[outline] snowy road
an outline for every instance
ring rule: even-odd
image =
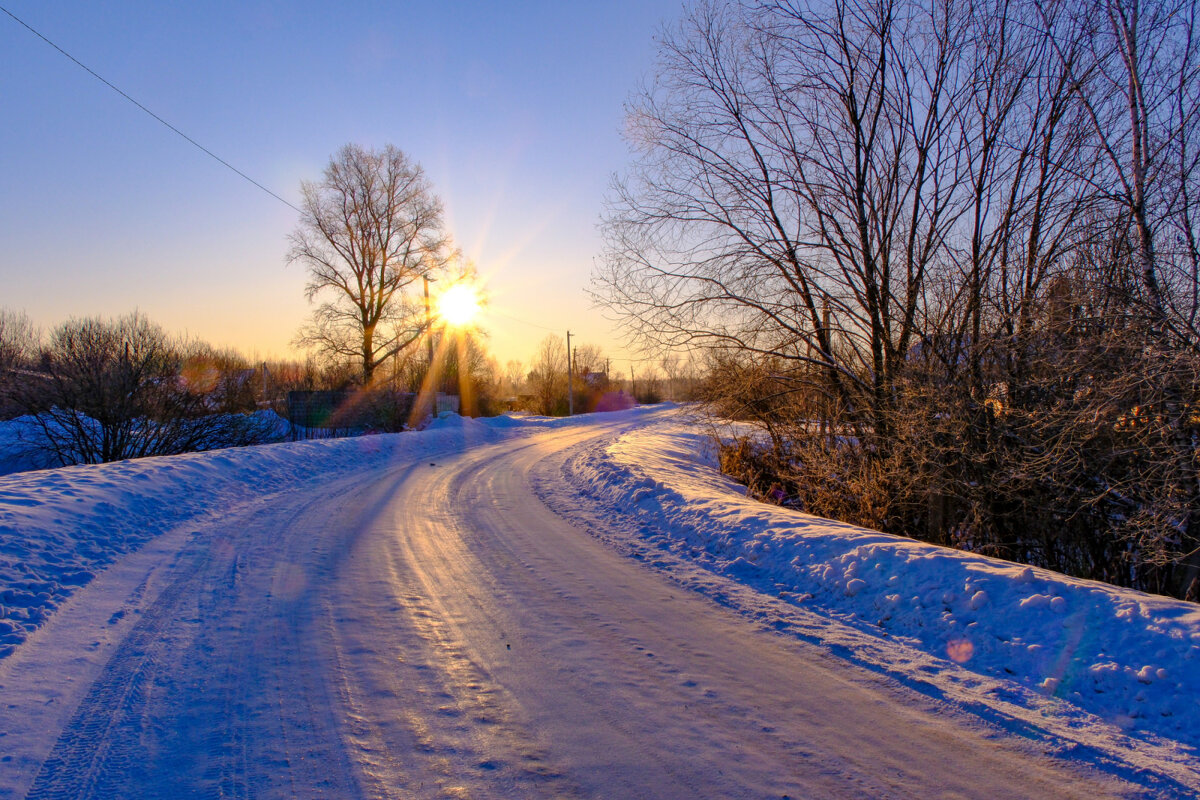
[[[1,793],[17,797],[1103,797],[1127,794],[1120,780],[1041,756],[1033,743],[1002,735],[982,722],[794,639],[774,634],[605,546],[546,509],[531,489],[531,475],[630,424],[618,422],[553,430],[329,483],[316,492],[282,492],[205,523],[166,535],[99,578],[5,664]],[[54,704],[41,700],[51,679],[61,688]]]

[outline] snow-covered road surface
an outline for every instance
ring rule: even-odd
[[[636,424],[626,418],[541,432],[276,494],[161,536],[83,589],[1,666],[0,797],[1100,797],[1138,793],[1117,777],[1044,756],[1035,742],[1006,735],[978,719],[793,638],[777,635],[605,546],[546,508],[531,489],[531,474]]]

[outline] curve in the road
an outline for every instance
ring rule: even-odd
[[[1116,780],[1041,756],[1034,748],[967,719],[794,639],[771,635],[748,620],[616,553],[549,510],[530,488],[530,472],[618,434],[626,422],[568,427],[333,483],[310,495],[282,495],[200,529],[163,590],[122,641],[61,732],[27,793],[29,798],[86,797],[1104,797],[1128,790]]]

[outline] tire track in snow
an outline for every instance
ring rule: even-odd
[[[147,684],[157,670],[157,662],[161,659],[165,627],[176,618],[183,603],[195,595],[201,567],[208,561],[205,553],[192,553],[184,573],[167,585],[119,647],[62,732],[53,750],[44,763],[27,795],[27,800],[120,796],[105,787],[107,778],[129,768],[133,761],[129,729],[138,727],[146,701]]]
[[[427,568],[434,563],[458,572],[461,555],[451,543],[457,538],[443,513],[445,494],[435,485],[426,493],[423,473],[442,475],[441,468],[421,470],[413,481],[383,488],[386,510],[357,541],[360,547],[347,562],[337,585],[348,591],[335,593],[329,612],[338,674],[343,676],[341,693],[372,797],[416,798],[458,796],[521,797],[534,796],[579,797],[578,790],[549,757],[545,747],[522,714],[520,703],[500,684],[461,630],[462,616],[441,599],[452,588]],[[409,516],[405,509],[419,506],[422,512]]]
[[[325,674],[311,654],[320,649],[315,624],[322,586],[344,546],[336,541],[341,529],[329,520],[352,509],[345,498],[366,478],[359,476],[287,505],[263,505],[203,529],[186,548],[168,583],[117,648],[67,724],[33,782],[27,798],[186,797],[360,797],[355,770],[343,751],[338,717],[324,681]]]

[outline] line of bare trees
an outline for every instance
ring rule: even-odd
[[[1200,496],[1196,451],[1200,429],[1200,247],[1197,242],[1200,75],[1196,3],[1186,0],[768,0],[701,4],[662,39],[659,76],[631,105],[629,125],[638,165],[617,188],[606,224],[608,259],[597,277],[598,293],[649,345],[707,348],[712,366],[711,399],[719,412],[758,422],[768,445],[731,447],[727,460],[761,495],[817,513],[1140,588],[1194,597],[1200,589]]]
[[[72,319],[54,328],[44,342],[23,314],[0,310],[0,403],[5,417],[22,416],[20,452],[34,464],[52,466],[109,461],[259,443],[279,437],[278,418],[254,415],[259,395],[247,364],[236,355],[173,337],[138,312],[114,319],[92,318]]]
[[[666,400],[679,401],[694,400],[698,394],[700,365],[692,358],[669,354],[654,363],[638,363],[637,371],[621,374],[599,346],[588,343],[574,346],[569,364],[565,341],[559,336],[550,333],[538,344],[527,373],[520,362],[509,361],[505,386],[512,396],[512,409],[548,415],[566,415],[569,409],[568,384],[569,379],[576,413],[624,410],[637,403],[652,404]]]

